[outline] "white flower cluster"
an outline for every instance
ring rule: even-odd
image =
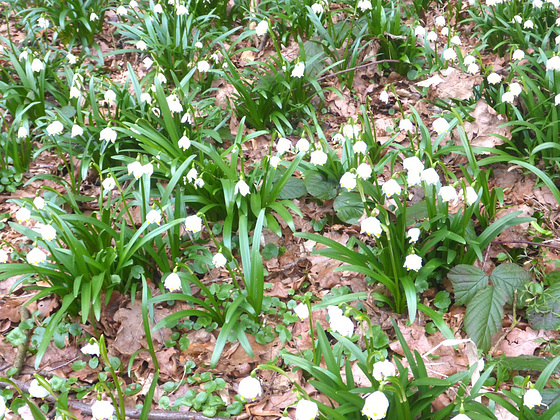
[[[63,132],[64,128],[63,124],[59,121],[54,121],[48,125],[46,129],[48,135],[52,136],[59,135]]]
[[[152,209],[147,213],[146,218],[146,222],[149,224],[155,224],[160,225],[160,224],[162,220],[162,216],[160,211],[156,209]]]
[[[406,256],[405,261],[403,267],[407,269],[409,271],[419,271],[422,267],[422,257],[419,256],[415,254],[410,254]]]
[[[30,384],[28,391],[30,395],[34,398],[38,398],[43,399],[49,395],[49,391],[39,384],[39,383],[37,379],[33,379]]]
[[[32,61],[31,68],[31,70],[34,72],[39,72],[45,69],[45,65],[44,64],[40,59],[36,58]]]
[[[390,179],[381,186],[381,189],[384,195],[388,196],[386,197],[391,197],[395,195],[400,195],[402,191],[402,189],[398,182],[394,179]]]
[[[73,98],[78,99],[82,96],[83,82],[83,77],[80,73],[75,73],[72,80],[72,85],[70,89],[70,98]],[[73,61],[75,62],[76,58],[72,54],[68,54],[67,57],[71,63]]]
[[[101,130],[100,135],[100,140],[103,141],[110,142],[114,144],[116,142],[117,136],[117,132],[112,128],[108,126]]]
[[[354,325],[352,319],[344,315],[341,309],[336,306],[331,306],[327,307],[329,318],[329,323],[331,330],[345,337],[351,337],[354,332]]]
[[[87,344],[81,348],[81,352],[86,355],[96,356],[99,357],[100,355],[100,351],[99,344],[97,343],[89,343]]]
[[[375,217],[370,216],[363,220],[362,219],[360,233],[365,233],[371,236],[380,237],[382,230],[381,222]]]
[[[268,32],[269,25],[267,20],[262,20],[262,21],[258,23],[255,29],[257,37],[258,36],[262,36]]]
[[[200,188],[204,187],[205,183],[202,177],[201,176],[200,177],[196,168],[191,168],[187,174],[186,179],[188,182],[193,184],[195,188]]]
[[[523,397],[523,405],[529,407],[527,408],[532,409],[536,406],[538,406],[542,404],[542,397],[540,393],[537,389],[533,388],[529,388],[525,393]]]
[[[340,186],[350,191],[356,187],[357,183],[357,178],[356,174],[349,172],[347,172],[341,177],[340,182]]]
[[[140,161],[134,161],[127,165],[128,173],[129,175],[133,175],[136,180],[145,175],[149,177],[153,174],[153,164],[149,163],[143,165]]]
[[[56,230],[55,229],[52,225],[48,224],[37,223],[34,228],[34,230],[38,232],[41,235],[42,239],[48,242],[52,241],[56,238],[57,234]]]

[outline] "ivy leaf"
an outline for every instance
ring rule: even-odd
[[[456,266],[449,271],[448,277],[452,282],[456,304],[467,304],[477,292],[488,286],[488,278],[484,272],[480,269],[470,265],[462,264]]]
[[[523,287],[526,283],[530,281],[531,277],[530,273],[525,270],[521,267],[512,263],[505,263],[496,267],[492,273],[490,279],[494,285],[503,289],[508,296],[508,300],[511,304],[514,295],[514,291]]]
[[[470,301],[467,307],[464,321],[467,334],[475,343],[480,350],[487,351],[490,349],[492,336],[502,327],[503,307],[507,299],[507,295],[505,291],[498,287],[492,286],[488,286],[478,292]]]

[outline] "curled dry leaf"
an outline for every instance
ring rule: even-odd
[[[438,99],[453,98],[463,100],[470,99],[474,96],[473,91],[473,87],[480,84],[483,79],[481,75],[473,75],[455,70],[442,77],[440,83],[434,83],[440,79],[435,79],[433,84],[431,85],[435,87],[429,91],[429,98],[440,98]]]
[[[465,128],[467,137],[471,146],[476,147],[482,147],[493,148],[504,143],[503,139],[495,135],[502,136],[511,140],[511,127],[501,127],[507,121],[505,117],[499,114],[481,98],[477,103],[474,110],[469,114],[474,118],[474,122],[465,122]]]
[[[536,331],[527,326],[525,329],[515,328],[511,331],[499,345],[497,349],[499,354],[502,353],[507,357],[512,357],[528,355],[533,355],[536,349],[540,347],[543,344],[537,340],[541,338],[546,338],[547,334],[543,331]]]

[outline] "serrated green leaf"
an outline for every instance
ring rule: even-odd
[[[527,314],[530,325],[534,329],[555,330],[560,328],[560,283],[547,288],[543,293],[528,310]]]
[[[343,191],[335,200],[333,204],[334,208],[339,219],[348,224],[357,224],[359,220],[363,215],[364,207],[362,200],[359,194],[345,191]]]
[[[307,193],[307,188],[306,188],[304,180],[297,178],[289,178],[286,183],[284,187],[280,192],[278,196],[279,201],[280,200],[286,199],[290,200],[299,198],[303,196]]]
[[[76,115],[76,109],[72,106],[68,105],[63,107],[62,108],[60,112],[67,118],[70,120]]]
[[[488,286],[488,278],[484,272],[480,269],[470,265],[462,264],[454,267],[448,272],[448,277],[452,282],[456,304],[467,304],[478,291]]]
[[[503,306],[507,300],[507,296],[505,291],[498,287],[489,286],[477,292],[477,293],[470,301],[467,307],[464,321],[467,334],[475,343],[480,350],[487,351],[490,349],[492,335],[496,333],[502,326]]]
[[[495,268],[490,277],[493,284],[503,289],[507,293],[509,302],[512,302],[515,290],[522,288],[525,284],[531,280],[531,275],[521,267],[512,263],[504,263]]]
[[[338,186],[333,180],[328,180],[323,177],[318,171],[309,170],[304,172],[304,183],[309,194],[319,199],[324,200],[329,200],[335,198],[337,194],[337,190]]]

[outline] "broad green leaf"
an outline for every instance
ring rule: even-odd
[[[308,192],[312,196],[322,200],[329,200],[335,198],[337,194],[338,184],[332,180],[324,178],[318,171],[309,170],[304,172],[304,182]]]
[[[334,209],[336,212],[338,217],[344,222],[350,224],[357,224],[359,220],[363,215],[364,207],[360,194],[344,191],[334,200]]]
[[[476,267],[469,265],[462,264],[456,266],[450,270],[447,277],[452,281],[455,298],[455,303],[460,304],[467,304],[478,291],[488,286],[488,278],[482,270]]]
[[[278,200],[288,199],[288,200],[300,198],[307,193],[307,191],[304,180],[297,178],[289,178],[284,187],[280,192],[278,196]]]
[[[464,321],[467,334],[475,343],[477,347],[487,352],[490,348],[492,335],[498,331],[502,326],[503,306],[507,300],[507,296],[505,291],[498,287],[488,286],[477,293],[470,301],[467,307]]]
[[[531,280],[531,275],[521,267],[512,263],[504,263],[495,268],[490,277],[490,279],[494,285],[500,287],[507,293],[509,302],[512,302],[515,290],[523,288],[523,286]]]

